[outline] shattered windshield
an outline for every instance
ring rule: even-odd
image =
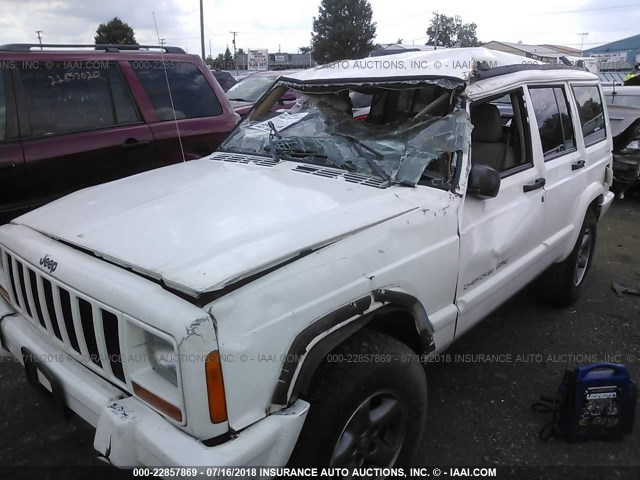
[[[461,109],[452,91],[432,85],[418,88],[391,89],[377,88],[359,92],[372,96],[371,108],[368,115],[355,117],[348,89],[319,93],[301,93],[294,107],[288,110],[275,110],[269,106],[278,102],[278,92],[274,91],[263,101],[268,104],[263,108],[258,107],[224,143],[221,148],[225,151],[268,156],[277,161],[293,161],[340,169],[367,176],[379,177],[391,184],[415,185],[422,184],[446,188],[452,182],[456,164],[456,152],[467,152],[470,140],[471,124],[467,113]]]

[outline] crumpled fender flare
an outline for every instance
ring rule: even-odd
[[[331,351],[369,323],[379,309],[368,312],[373,300],[383,304],[381,309],[389,305],[399,307],[409,312],[415,321],[416,332],[420,337],[421,353],[429,353],[435,349],[433,338],[434,331],[424,307],[416,297],[404,292],[388,289],[379,289],[372,292],[372,295],[361,297],[337,309],[314,322],[299,333],[290,346],[272,397],[272,403],[276,405],[288,405],[298,400],[298,395],[308,387],[319,365]],[[356,316],[361,316],[327,334],[326,332]],[[304,360],[297,375],[299,361],[304,355]]]

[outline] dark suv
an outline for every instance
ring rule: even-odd
[[[213,152],[239,120],[215,78],[198,56],[186,54],[181,48],[167,47],[108,45],[45,45],[13,44],[0,47],[0,223],[4,223],[21,213],[81,188],[178,162],[200,157]]]

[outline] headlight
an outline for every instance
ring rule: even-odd
[[[177,374],[177,356],[173,346],[167,341],[149,332],[145,332],[147,351],[152,368],[161,376],[176,386],[178,385]]]
[[[126,348],[127,356],[126,369],[134,395],[154,408],[179,423],[184,423],[185,419],[182,399],[180,369],[177,345],[172,337],[132,318],[125,315],[126,323]]]

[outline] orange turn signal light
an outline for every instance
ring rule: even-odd
[[[205,371],[207,384],[207,388],[210,416],[211,422],[215,424],[225,422],[227,418],[226,400],[225,395],[220,356],[218,351],[213,351],[206,356],[205,367]]]
[[[178,422],[182,422],[182,413],[180,409],[174,405],[159,397],[153,393],[134,382],[132,382],[133,391],[135,395],[147,403],[168,416]]]

